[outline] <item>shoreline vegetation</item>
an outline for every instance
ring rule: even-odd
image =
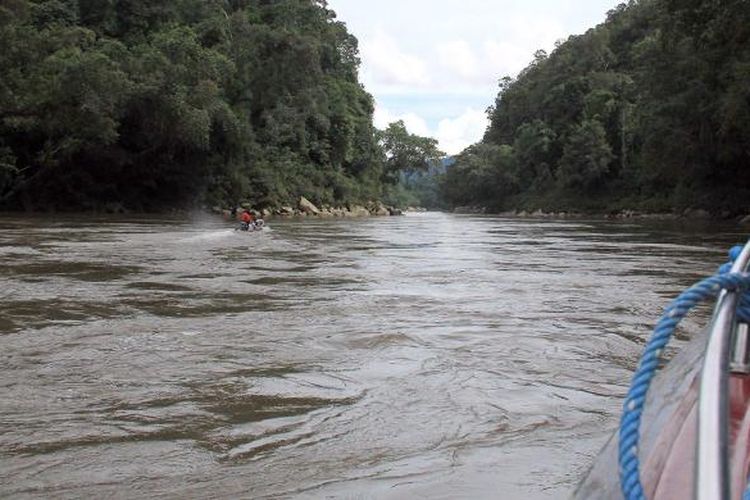
[[[378,201],[372,201],[362,205],[357,204],[333,206],[326,205],[318,206],[301,196],[296,206],[286,205],[275,208],[266,208],[255,210],[247,204],[241,205],[233,209],[229,209],[216,206],[211,209],[212,213],[221,215],[228,220],[233,218],[233,211],[235,216],[245,209],[249,209],[256,212],[264,219],[277,217],[286,218],[301,218],[306,217],[329,218],[353,218],[375,216],[398,216],[403,215],[405,211],[418,210],[412,207],[402,209],[391,206],[387,206]]]
[[[737,0],[700,1],[630,0],[607,12],[606,22],[556,44],[553,52],[537,51],[530,64],[515,77],[501,77],[496,101],[487,109],[489,124],[482,140],[451,158],[439,150],[435,139],[410,134],[401,120],[379,130],[374,125],[374,100],[359,80],[359,43],[324,0],[245,0],[236,3],[219,0],[13,0],[0,4],[0,60],[0,211],[140,213],[212,207],[246,206],[283,216],[349,216],[390,213],[414,204],[444,210],[479,206],[483,212],[509,214],[597,214],[611,218],[678,217],[746,220],[750,210],[750,11]],[[299,205],[304,198],[315,210]]]
[[[427,169],[427,162],[443,157],[434,139],[409,134],[401,121],[379,130],[373,124],[374,100],[359,80],[359,43],[324,0],[245,0],[231,3],[221,0],[15,0],[0,3],[0,91],[0,211],[102,212],[146,212],[234,205],[246,201],[253,207],[284,207],[296,203],[300,195],[323,207],[363,206],[371,200],[398,205],[398,182],[403,171]]]
[[[720,214],[712,213],[703,209],[686,209],[682,211],[662,212],[651,212],[627,209],[607,212],[597,211],[584,211],[570,210],[546,211],[541,209],[529,210],[490,211],[486,207],[472,206],[460,206],[453,208],[452,213],[457,214],[491,215],[503,217],[526,218],[570,219],[597,218],[615,220],[661,220],[665,221],[674,220],[711,222],[716,221],[733,221],[740,225],[750,227],[750,215],[736,215],[725,212]]]
[[[442,193],[450,205],[484,207],[493,212],[536,212],[539,208],[556,213],[576,211],[626,217],[636,213],[682,215],[693,210],[696,215],[726,219],[750,213],[750,86],[750,11],[746,3],[729,0],[706,1],[630,0],[609,11],[605,22],[557,44],[551,54],[539,49],[530,64],[516,76],[501,78],[497,98],[488,111],[490,123],[482,140],[460,153],[444,178]]]

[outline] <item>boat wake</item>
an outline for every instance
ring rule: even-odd
[[[199,234],[177,240],[181,243],[201,242],[218,240],[230,237],[236,232],[231,229],[225,229],[223,230],[219,230],[199,233]]]

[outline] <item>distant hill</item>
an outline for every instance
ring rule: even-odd
[[[750,210],[750,73],[750,7],[743,0],[641,0],[622,4],[608,13],[606,22],[558,45],[551,55],[539,50],[531,63],[514,79],[505,77],[490,113],[491,122],[484,139],[458,155],[442,193],[452,205],[480,205],[493,208],[612,210],[631,208],[658,211],[704,208],[718,214],[734,214]]]
[[[414,205],[426,208],[435,209],[439,209],[446,208],[446,204],[441,194],[441,183],[447,172],[455,163],[455,159],[451,156],[445,156],[437,162],[433,161],[428,163],[428,169],[409,169],[402,171],[400,179],[400,186],[407,192],[402,195],[406,205]]]
[[[243,1],[205,0],[15,0],[0,3],[0,198],[1,209],[151,210],[195,204],[235,204],[243,200],[256,206],[276,205],[296,200],[302,195],[317,203],[345,203],[379,198],[383,187],[383,152],[372,124],[373,100],[358,81],[358,42],[322,0]]]

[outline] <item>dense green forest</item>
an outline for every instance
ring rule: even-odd
[[[549,55],[540,50],[516,79],[503,78],[495,104],[488,111],[491,122],[482,141],[465,150],[443,180],[443,194],[451,204],[482,206],[489,209],[602,210],[633,209],[667,211],[702,208],[727,216],[750,210],[750,3],[746,0],[632,0],[609,12],[606,22],[579,36],[572,36]]]
[[[358,81],[358,43],[322,0],[0,0],[0,193],[0,209],[152,210],[196,204],[225,205],[245,202],[261,208],[291,202],[303,195],[317,203],[348,203],[389,197],[404,156],[417,167],[439,154],[433,141],[413,136],[397,127],[378,132],[372,125],[373,100]]]

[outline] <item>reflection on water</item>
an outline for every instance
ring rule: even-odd
[[[398,218],[276,222],[263,233],[237,233],[221,221],[119,220],[56,217],[49,226],[39,219],[0,217],[0,496],[81,497],[164,495],[176,497],[435,498],[558,498],[568,494],[616,423],[619,406],[645,335],[669,298],[722,262],[725,248],[743,237],[732,229],[578,221],[523,220],[438,214],[416,214]],[[687,323],[687,331],[698,327],[700,316]]]

